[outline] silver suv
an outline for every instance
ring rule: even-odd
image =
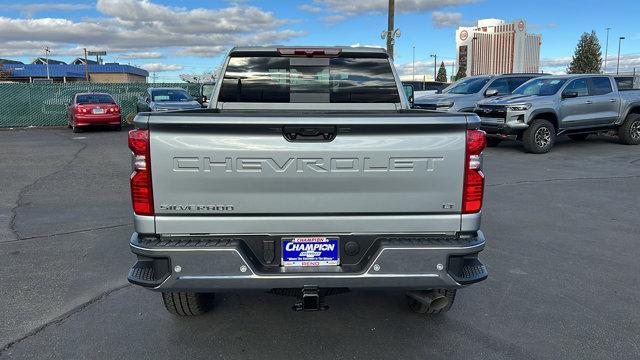
[[[614,77],[603,75],[574,75],[545,76],[534,79],[522,85],[510,95],[479,101],[475,111],[481,118],[482,129],[489,134],[497,135],[489,139],[490,146],[497,146],[502,139],[509,135],[515,135],[522,140],[526,151],[532,153],[546,153],[553,147],[557,135],[566,134],[575,141],[583,141],[593,132],[614,132],[624,144],[640,144],[640,90],[619,90]]]
[[[541,75],[542,74],[523,74],[483,75],[471,76],[457,81],[446,88],[439,94],[434,94],[422,96],[416,95],[413,107],[422,109],[458,112],[473,112],[477,102],[490,97],[510,94],[514,90],[522,84],[531,79]]]

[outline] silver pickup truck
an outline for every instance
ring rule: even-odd
[[[482,118],[482,129],[493,135],[487,139],[489,146],[497,146],[503,138],[513,134],[523,142],[525,151],[532,153],[546,153],[553,147],[557,135],[565,134],[575,141],[585,141],[590,133],[604,132],[616,134],[623,144],[640,144],[640,90],[619,90],[614,77],[603,75],[559,75],[538,77],[523,84],[510,95],[479,101],[474,111]]]
[[[227,57],[208,109],[137,114],[128,142],[134,156],[131,186],[135,231],[130,240],[131,251],[138,257],[128,276],[130,282],[161,292],[167,310],[176,315],[196,315],[210,310],[213,292],[243,289],[264,289],[275,293],[299,296],[294,308],[300,310],[317,310],[326,308],[322,297],[352,288],[394,288],[407,290],[409,307],[419,313],[438,313],[448,311],[458,288],[486,279],[487,270],[477,257],[486,242],[479,227],[484,187],[481,155],[487,141],[476,114],[452,114],[412,109],[386,52],[380,49],[354,48],[235,47]]]

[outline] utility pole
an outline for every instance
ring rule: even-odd
[[[45,55],[46,67],[47,79],[50,80],[50,75],[49,66],[48,57],[50,50],[51,49],[47,46],[45,46],[44,49]]]
[[[606,42],[605,51],[604,68],[603,73],[606,73],[607,67],[608,46],[609,38],[609,33],[611,29],[612,28],[608,27],[606,29]]]
[[[436,81],[437,75],[437,55],[435,54],[433,54],[429,56],[434,58],[434,75],[433,80]]]
[[[399,29],[394,29],[394,0],[389,0],[388,19],[388,27],[386,31],[382,31],[381,35],[381,39],[386,39],[387,48],[387,52],[392,60],[394,56],[394,39],[399,38],[401,34]]]
[[[413,53],[412,68],[412,81],[415,81],[415,46],[412,46]]]
[[[87,54],[87,50],[88,49],[84,48],[84,52],[85,68],[85,79],[88,83],[89,79],[88,66]]]
[[[618,55],[617,58],[617,65],[616,74],[620,73],[619,72],[620,60],[620,54],[621,44],[622,40],[627,39],[624,37],[619,37]]]

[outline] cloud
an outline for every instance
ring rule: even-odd
[[[344,21],[346,18],[346,16],[342,15],[328,15],[330,16],[325,16],[321,18],[323,21],[329,24],[335,24],[339,22]]]
[[[28,3],[26,4],[13,4],[3,5],[3,8],[11,9],[15,9],[20,11],[24,17],[33,17],[34,13],[45,11],[59,10],[66,11],[75,11],[91,9],[94,7],[88,4],[62,3]]]
[[[304,33],[281,28],[289,23],[289,20],[277,18],[273,13],[256,7],[242,4],[235,4],[219,9],[206,9],[200,8],[190,9],[161,5],[148,0],[97,0],[96,9],[104,16],[76,21],[67,19],[49,18],[23,19],[0,17],[0,53],[10,56],[26,55],[39,56],[43,45],[49,45],[55,54],[59,54],[71,51],[77,56],[81,55],[83,47],[104,50],[110,53],[143,53],[160,48],[169,48],[177,54],[209,56],[220,53],[234,45],[253,45],[286,41]],[[26,41],[29,45],[23,46]]]
[[[572,59],[571,57],[560,57],[556,58],[548,58],[540,60],[540,66],[545,73],[556,74],[565,74],[568,66]],[[620,73],[632,73],[635,67],[636,69],[636,73],[640,73],[640,54],[626,54],[620,56]],[[607,67],[607,73],[615,73],[617,65],[617,55],[610,55],[608,56]],[[604,70],[604,66],[603,64],[602,70]]]
[[[442,28],[457,27],[461,25],[462,19],[462,14],[457,12],[446,12],[434,11],[432,14],[431,19],[433,27],[438,28]]]
[[[140,66],[142,68],[150,72],[161,72],[174,71],[178,71],[183,69],[183,65],[173,64],[152,63],[148,63]]]
[[[421,80],[423,75],[433,76],[434,66],[433,60],[416,60],[415,65],[415,74],[417,80]],[[408,63],[395,64],[396,70],[400,76],[409,76],[413,74],[413,62],[406,62]],[[436,64],[436,68],[439,68],[441,62],[444,61],[447,73],[447,76],[450,76],[451,69],[451,65],[454,64],[454,60],[441,60],[439,59]]]
[[[322,8],[309,4],[303,4],[299,6],[298,7],[299,10],[308,12],[313,13],[318,13],[322,11]]]
[[[326,11],[339,14],[351,16],[365,14],[386,13],[388,8],[388,0],[347,1],[341,0],[314,0],[314,4],[319,7],[323,7]],[[395,0],[395,11],[398,13],[403,13],[424,12],[446,7],[478,2],[479,0]]]
[[[122,59],[155,59],[163,57],[162,53],[156,52],[131,52],[129,53],[123,53],[115,56],[115,58]]]

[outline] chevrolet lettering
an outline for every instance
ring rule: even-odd
[[[296,172],[315,172],[319,173],[336,172],[432,172],[436,169],[436,163],[443,161],[444,157],[403,157],[380,159],[375,159],[368,157],[336,158],[288,158],[281,161],[271,158],[239,158],[225,157],[219,160],[214,157],[173,157],[173,171],[202,172],[208,173],[223,172],[229,173],[234,172],[258,172],[269,171],[277,173]]]

